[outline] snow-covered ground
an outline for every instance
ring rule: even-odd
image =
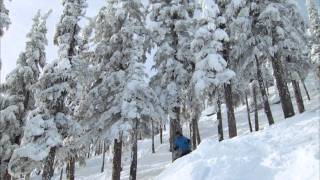
[[[319,151],[319,116],[315,116],[320,112],[310,111],[282,121],[271,127],[268,127],[261,131],[227,140],[220,143],[212,138],[205,139],[200,145],[197,150],[190,155],[177,160],[174,164],[170,165],[157,179],[162,180],[175,180],[179,179],[190,180],[257,180],[255,179],[264,180],[315,180],[319,179],[319,160],[320,156]]]
[[[156,149],[156,154],[151,154],[151,139],[143,140],[138,142],[138,180],[149,180],[153,179],[162,180],[174,180],[178,179],[191,180],[262,180],[315,180],[319,179],[319,168],[320,158],[319,145],[320,140],[319,136],[320,104],[320,93],[315,84],[309,84],[308,87],[311,92],[312,101],[308,101],[304,95],[305,100],[306,112],[284,120],[280,104],[274,104],[271,106],[276,125],[269,127],[263,109],[259,110],[260,130],[259,132],[250,133],[249,131],[245,106],[241,106],[236,109],[236,115],[238,131],[238,137],[231,139],[227,139],[228,132],[227,125],[226,113],[223,113],[224,125],[224,133],[226,140],[220,143],[217,140],[217,125],[215,115],[207,116],[204,112],[199,124],[202,142],[196,151],[172,163],[169,149],[168,138],[168,132],[164,132],[164,143],[160,145],[159,135],[155,137]],[[112,153],[106,154],[106,164],[104,173],[100,173],[102,160],[102,156],[97,156],[87,160],[85,167],[77,166],[76,171],[76,180],[102,180],[111,179]],[[124,149],[123,170],[121,176],[122,179],[128,179],[130,160],[129,149]],[[59,172],[57,172],[53,179],[59,179]],[[275,94],[273,86],[270,90],[271,95]],[[293,100],[296,113],[297,111],[294,97]],[[274,102],[276,102],[277,97],[272,97]],[[184,134],[189,137],[189,132]]]

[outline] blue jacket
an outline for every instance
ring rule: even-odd
[[[190,145],[190,139],[187,138],[183,136],[179,136],[181,137],[177,137],[175,141],[174,148],[175,150],[179,150],[183,152],[181,153],[186,153],[190,151],[191,150]]]

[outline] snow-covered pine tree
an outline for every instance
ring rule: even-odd
[[[92,60],[92,65],[95,69],[95,81],[89,88],[89,93],[78,108],[77,113],[79,117],[85,117],[82,122],[85,127],[85,131],[92,137],[100,137],[109,141],[117,138],[119,133],[123,131],[123,136],[127,136],[131,135],[132,155],[132,162],[130,175],[132,179],[135,179],[137,158],[136,156],[137,150],[137,128],[142,126],[146,123],[151,124],[143,120],[142,116],[147,116],[154,119],[161,119],[160,114],[155,105],[157,100],[156,96],[153,91],[149,89],[145,81],[145,74],[143,64],[146,59],[145,55],[149,46],[149,34],[144,25],[144,14],[141,2],[138,0],[127,1],[121,0],[114,1],[108,1],[106,6],[101,9],[96,18],[95,25],[95,33],[94,42],[96,43],[95,54]],[[113,163],[119,168],[118,163]],[[116,178],[118,173],[113,173]],[[113,170],[117,171],[116,166]],[[90,121],[84,120],[89,118]]]
[[[201,18],[197,19],[196,31],[194,39],[191,44],[191,49],[195,56],[194,61],[195,67],[195,71],[192,78],[192,83],[194,86],[194,93],[200,101],[204,101],[205,95],[208,91],[212,91],[215,87],[228,81],[234,76],[234,72],[228,69],[227,68],[227,64],[223,57],[222,58],[221,51],[223,50],[223,46],[222,42],[228,40],[228,36],[225,31],[216,26],[216,19],[218,19],[219,10],[217,5],[210,5],[215,7],[213,8],[203,8],[203,14]]]
[[[11,24],[9,17],[9,10],[5,8],[4,0],[0,0],[0,37],[2,37],[4,33],[4,30],[8,29],[10,24]]]
[[[172,150],[172,144],[174,141],[176,131],[182,131],[180,121],[180,112],[186,97],[185,93],[191,78],[191,73],[194,68],[194,64],[190,63],[191,51],[188,49],[190,40],[190,36],[187,30],[190,24],[190,18],[192,18],[194,9],[194,5],[193,1],[168,0],[169,1],[155,0],[151,0],[150,18],[154,25],[152,31],[155,37],[154,41],[158,47],[154,59],[156,68],[158,72],[158,76],[160,79],[160,87],[163,89],[162,104],[165,104],[166,110],[168,112],[170,120],[170,150]]]
[[[291,117],[295,114],[293,108],[289,91],[286,81],[285,72],[283,65],[283,59],[286,58],[284,53],[288,47],[288,44],[292,42],[297,45],[300,43],[304,43],[301,40],[304,35],[302,19],[301,15],[300,15],[296,6],[293,2],[286,0],[282,0],[278,2],[270,1],[259,1],[251,5],[251,9],[253,16],[256,16],[255,21],[256,19],[255,26],[258,32],[253,35],[257,37],[258,42],[256,50],[268,59],[270,59],[276,81],[277,87],[279,94],[282,107],[285,118]]]
[[[3,175],[4,170],[6,170],[14,149],[19,146],[23,132],[23,128],[28,112],[34,109],[34,95],[32,91],[32,85],[36,83],[40,74],[40,68],[44,67],[46,59],[45,47],[47,44],[46,32],[47,34],[46,21],[50,13],[49,12],[42,16],[39,10],[33,19],[33,23],[31,31],[27,35],[27,39],[25,51],[21,53],[17,61],[17,67],[7,76],[5,84],[1,84],[1,99],[0,135],[0,146],[1,168],[1,175]]]
[[[287,15],[291,21],[293,28],[287,27],[286,31],[290,31],[296,34],[295,36],[287,38],[281,43],[282,47],[282,51],[283,61],[287,82],[291,82],[294,92],[299,112],[301,113],[305,111],[303,99],[301,92],[299,80],[300,80],[300,77],[306,77],[311,70],[312,66],[310,59],[310,47],[308,44],[308,39],[306,33],[306,28],[304,20],[301,16],[298,11],[287,11]],[[284,34],[286,33],[281,33]]]
[[[56,31],[55,40],[55,44],[59,46],[59,59],[50,64],[45,67],[43,75],[35,85],[36,92],[38,95],[36,98],[36,109],[30,113],[27,121],[24,135],[22,141],[21,147],[14,152],[15,158],[11,163],[11,171],[14,173],[23,173],[32,171],[35,168],[41,168],[42,164],[44,165],[43,170],[42,179],[50,179],[53,174],[53,165],[56,154],[61,154],[63,158],[68,158],[74,161],[72,154],[73,146],[69,147],[71,139],[78,136],[81,129],[77,123],[71,118],[70,103],[74,94],[75,86],[72,72],[73,62],[76,55],[79,44],[79,39],[78,34],[80,29],[78,23],[80,19],[84,14],[84,8],[87,6],[85,0],[66,0],[61,2],[65,7]],[[64,157],[65,153],[68,157]]]
[[[316,72],[319,79],[320,79],[320,17],[319,10],[315,0],[306,0],[308,10],[310,26],[312,42],[311,57],[312,61],[316,66]]]
[[[202,11],[201,16],[195,19],[195,25],[196,29],[193,41],[191,43],[191,49],[194,54],[194,59],[195,69],[192,77],[191,84],[193,92],[189,95],[196,97],[192,100],[194,105],[199,107],[199,104],[203,104],[210,93],[211,94],[218,87],[229,81],[234,75],[234,72],[227,68],[227,64],[222,55],[223,45],[223,41],[228,41],[229,37],[223,29],[221,29],[216,25],[219,18],[219,8],[213,1],[209,1],[212,3],[207,4],[203,1],[202,7]],[[198,119],[193,118],[193,127],[197,127],[197,123]],[[221,103],[219,97],[216,102],[218,106],[218,111]],[[193,128],[193,133],[196,133],[197,128]],[[199,108],[200,113],[204,108]],[[221,139],[223,138],[221,135]]]
[[[219,19],[218,24],[219,22],[219,27],[225,31],[229,36],[229,37],[228,41],[224,41],[223,44],[223,57],[226,61],[228,66],[226,67],[230,68],[234,62],[230,54],[234,44],[233,39],[234,38],[230,36],[232,28],[230,26],[234,18],[237,17],[242,7],[245,5],[246,1],[242,0],[217,0],[216,2],[219,8],[221,18]],[[233,81],[229,81],[229,82],[224,84],[224,93],[225,101],[227,108],[228,125],[229,133],[229,137],[231,138],[237,136],[237,130],[236,121],[234,113],[233,96],[233,89],[232,87]]]
[[[74,120],[75,120],[73,111],[78,102],[78,97],[80,97],[82,90],[81,84],[77,80],[78,74],[79,64],[81,65],[80,59],[84,57],[80,55],[80,50],[82,50],[84,43],[80,36],[80,27],[79,22],[85,14],[85,9],[87,6],[86,0],[63,0],[62,3],[64,9],[59,22],[56,27],[56,33],[54,37],[54,44],[59,47],[59,58],[62,59],[69,60],[70,66],[69,78],[67,80],[69,84],[70,88],[65,102],[69,109],[68,115]],[[69,167],[68,173],[68,179],[72,180],[74,179],[75,163],[80,147],[83,147],[77,142],[77,137],[73,137],[70,133],[67,138],[66,136],[64,147],[67,157],[62,157],[62,161],[63,160],[67,159]]]

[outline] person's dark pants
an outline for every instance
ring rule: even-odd
[[[180,157],[182,157],[190,153],[192,151],[189,150],[187,151],[183,153],[182,153]]]

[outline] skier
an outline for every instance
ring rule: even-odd
[[[183,134],[179,131],[177,131],[176,134],[176,138],[174,144],[174,149],[176,152],[175,159],[177,159],[181,157],[190,153],[191,151],[190,143],[190,139],[189,139],[182,135]]]

